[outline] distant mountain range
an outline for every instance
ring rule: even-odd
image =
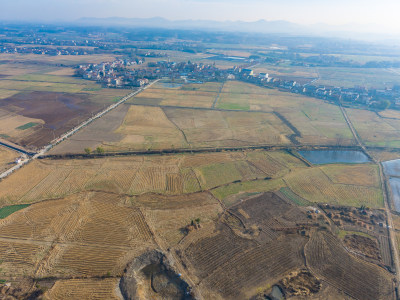
[[[114,17],[110,18],[82,18],[77,20],[77,24],[84,25],[109,26],[137,27],[142,28],[154,28],[198,30],[208,30],[263,33],[274,34],[297,35],[311,35],[347,38],[374,39],[378,37],[385,38],[390,38],[389,34],[382,37],[382,29],[373,24],[365,25],[353,24],[349,24],[337,26],[324,24],[302,25],[286,21],[272,21],[260,20],[252,22],[238,21],[222,21],[200,20],[178,20],[174,21],[159,17],[151,18],[129,18]]]

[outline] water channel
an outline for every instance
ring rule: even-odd
[[[371,160],[361,151],[343,150],[305,150],[303,151],[298,151],[298,153],[311,163],[319,165],[322,164],[346,163],[353,164],[366,163]]]

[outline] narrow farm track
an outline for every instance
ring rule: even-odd
[[[384,203],[387,220],[387,226],[390,239],[390,245],[392,260],[394,265],[396,277],[396,286],[398,290],[400,281],[400,264],[396,238],[395,233],[389,202],[391,199],[387,196],[391,194],[387,190],[387,186],[385,177],[383,173],[383,167],[381,163],[375,160],[373,156],[369,154],[367,149],[363,143],[347,114],[346,110],[340,103],[339,105],[342,113],[348,126],[352,133],[357,143],[363,150],[372,160],[372,161],[378,165],[381,185],[383,192]]]
[[[91,123],[96,120],[102,117],[106,114],[131,98],[135,96],[151,86],[160,80],[155,80],[148,85],[133,92],[124,97],[119,101],[109,106],[102,111],[98,113],[94,116],[83,122],[61,136],[54,140],[50,142],[50,144],[46,146],[36,153],[31,153],[25,152],[7,143],[2,143],[2,145],[27,155],[32,155],[30,158],[23,161],[19,164],[8,170],[0,174],[0,180],[10,175],[17,170],[26,164],[35,159],[42,156],[46,153],[56,145],[67,139]]]
[[[222,90],[224,86],[225,82],[223,82],[219,90],[218,94],[215,99],[213,103],[212,108],[215,108],[218,101],[220,97]]]

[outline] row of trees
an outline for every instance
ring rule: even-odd
[[[102,147],[97,147],[93,152],[92,149],[88,147],[89,148],[86,148],[84,149],[85,153],[89,155],[89,154],[93,153],[100,154],[104,154],[105,151],[104,150]]]

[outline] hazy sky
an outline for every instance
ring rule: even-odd
[[[329,24],[345,24],[349,23],[376,24],[400,31],[400,23],[399,19],[400,5],[400,0],[262,0],[219,0],[215,1],[207,0],[143,0],[139,1],[133,0],[0,0],[0,20],[74,20],[84,17],[118,17],[145,18],[158,16],[174,20],[178,19],[237,20],[253,21],[261,19],[270,20],[285,20],[305,24],[312,24],[321,22]]]

